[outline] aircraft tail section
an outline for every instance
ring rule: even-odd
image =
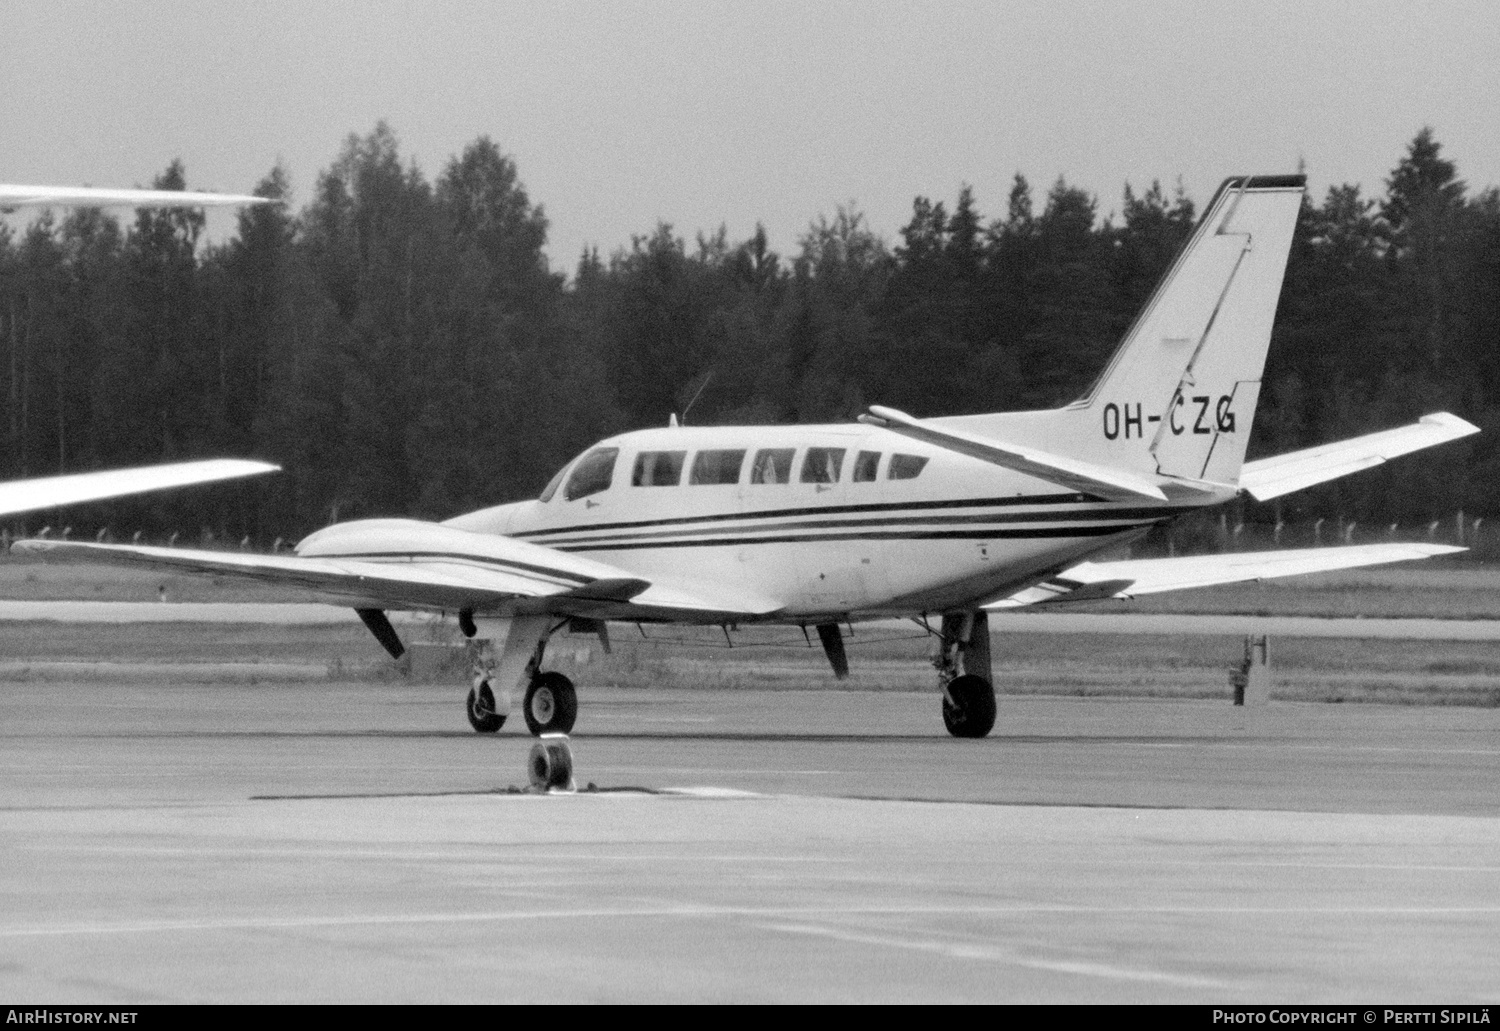
[[[959,430],[990,436],[1016,433],[1038,437],[1049,449],[1093,464],[1136,474],[1224,484],[1236,484],[1249,436],[1280,290],[1305,185],[1304,175],[1230,178],[1219,188],[1189,239],[1089,392],[1063,409],[1020,416],[990,415],[931,420]]]
[[[1105,451],[1124,458],[1127,466],[1154,466],[1157,473],[1184,479],[1236,483],[1250,432],[1279,295],[1306,179],[1301,175],[1229,179],[1221,186],[1189,240],[1092,389],[1069,409],[1085,412],[1095,420]]]

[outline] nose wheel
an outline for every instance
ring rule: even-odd
[[[577,718],[577,700],[573,682],[559,672],[551,671],[539,674],[533,678],[526,692],[523,707],[524,718],[531,733],[539,737],[546,734],[569,734]]]
[[[988,735],[995,724],[997,712],[994,689],[990,682],[977,675],[967,674],[955,678],[947,684],[943,695],[942,712],[945,725],[951,736],[967,738],[982,738]]]
[[[501,729],[506,719],[505,715],[497,712],[495,699],[488,680],[481,680],[476,688],[471,688],[467,698],[467,714],[469,722],[474,730],[481,733],[494,733]]]

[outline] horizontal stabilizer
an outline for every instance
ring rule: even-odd
[[[1433,557],[1467,550],[1450,545],[1393,543],[1339,547],[1082,563],[1038,584],[984,606],[988,609],[998,610],[1050,602],[1097,600],[1104,597],[1131,598],[1143,595]]]
[[[1075,491],[1114,501],[1166,501],[1167,497],[1159,487],[1145,477],[1053,454],[1033,448],[1008,443],[920,420],[900,411],[880,406],[871,406],[868,414],[859,416],[861,422],[882,427],[917,440],[1051,482]]]
[[[1479,432],[1478,427],[1450,413],[1440,412],[1424,416],[1416,424],[1245,463],[1240,474],[1240,487],[1257,500],[1263,501],[1376,466],[1392,458]]]
[[[227,459],[199,461],[75,474],[0,483],[0,516],[4,516],[72,504],[99,500],[139,493],[257,475],[278,471],[278,466],[258,461]]]
[[[238,206],[273,203],[271,199],[256,196],[168,190],[118,189],[0,184],[0,208],[41,207],[205,207]]]

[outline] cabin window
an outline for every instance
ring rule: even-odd
[[[897,453],[892,456],[888,472],[888,479],[896,480],[917,478],[929,461],[928,457]]]
[[[738,483],[740,471],[746,454],[744,449],[724,450],[704,450],[697,453],[691,468],[690,483],[694,485],[733,484]]]
[[[537,499],[543,503],[549,502],[555,494],[562,481],[568,467],[565,464],[552,478]]]
[[[567,482],[564,495],[569,502],[607,490],[611,484],[614,466],[619,453],[618,448],[599,448],[587,453],[577,464]]]
[[[686,451],[656,451],[654,452],[642,452],[637,455],[633,468],[632,486],[677,486],[680,482]]]
[[[750,484],[784,484],[790,482],[794,448],[779,448],[777,449],[761,449],[756,452],[751,469]]]
[[[876,480],[878,468],[881,456],[881,452],[859,451],[854,465],[852,478],[853,482],[872,482]]]
[[[802,465],[800,480],[804,483],[832,483],[838,481],[846,449],[836,448],[820,448],[814,447],[808,449]]]

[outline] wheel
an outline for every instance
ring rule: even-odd
[[[524,717],[529,729],[534,736],[550,733],[570,733],[577,717],[577,699],[573,684],[566,676],[554,671],[539,674],[531,682],[526,693],[523,707]]]
[[[573,761],[567,736],[547,734],[534,743],[529,757],[528,770],[531,787],[538,791],[576,791],[573,779]]]
[[[471,688],[467,698],[467,714],[469,722],[475,731],[482,733],[493,733],[501,729],[506,719],[506,715],[495,712],[495,700],[488,681],[483,681],[476,690]]]
[[[987,736],[993,728],[996,718],[996,700],[992,685],[985,679],[976,675],[962,675],[950,682],[942,704],[943,719],[948,730],[954,737],[981,738]]]

